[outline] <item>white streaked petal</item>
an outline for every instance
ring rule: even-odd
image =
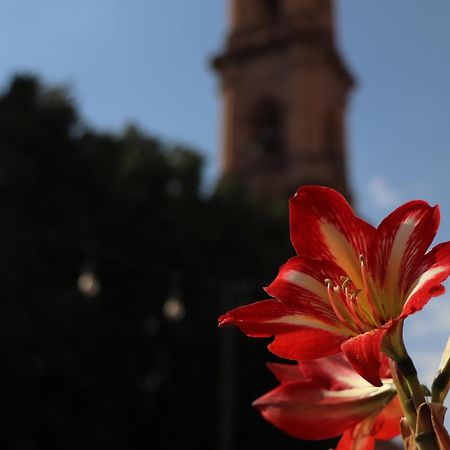
[[[344,375],[338,374],[335,375],[336,380],[350,387],[349,389],[356,388],[364,388],[369,387],[372,389],[380,389],[379,387],[375,387],[366,380],[360,376],[357,372]],[[383,385],[392,384],[392,379],[388,378],[383,378],[385,379],[381,379]]]
[[[366,398],[385,394],[383,393],[391,392],[395,391],[395,386],[391,383],[385,384],[380,387],[375,387],[366,382],[366,385],[364,386],[347,389],[336,391],[329,391],[326,396],[333,398],[354,397],[352,398],[364,397]]]
[[[357,255],[353,246],[346,238],[344,234],[338,230],[335,226],[328,222],[324,221],[320,223],[320,229],[324,237],[328,247],[331,251],[337,265],[343,269],[357,287],[362,287],[362,282],[360,268],[360,264],[359,255]]]
[[[283,279],[287,281],[314,294],[319,298],[328,304],[328,297],[327,290],[324,284],[321,283],[311,276],[301,272],[295,270],[291,270],[283,274]]]
[[[399,288],[400,275],[400,271],[404,255],[407,248],[407,244],[417,225],[418,221],[416,217],[410,216],[400,225],[395,236],[392,246],[388,262],[387,264],[386,277],[384,284],[384,288],[387,294],[387,298],[394,299]]]
[[[409,299],[413,297],[416,292],[427,282],[433,278],[440,273],[446,272],[449,268],[446,266],[439,266],[432,268],[421,275],[413,284],[412,289],[408,295],[405,303],[405,307],[408,303]]]
[[[346,335],[349,331],[345,327],[338,323],[335,325],[329,324],[309,316],[298,314],[291,315],[287,315],[279,318],[265,321],[268,323],[275,323],[291,325],[300,326],[305,326],[313,328],[318,328],[335,333],[341,334],[344,332]]]

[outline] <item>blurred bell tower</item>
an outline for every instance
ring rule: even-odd
[[[340,56],[335,44],[333,0],[229,0],[229,31],[224,50],[212,62],[221,79],[222,105],[222,175],[234,177],[241,181],[258,200],[283,199],[294,193],[296,188],[303,184],[320,184],[334,187],[349,197],[346,169],[346,147],[345,130],[347,98],[353,83],[353,78]]]

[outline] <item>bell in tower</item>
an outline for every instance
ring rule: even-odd
[[[213,60],[213,64],[221,79],[222,103],[222,175],[239,179],[255,198],[266,200],[280,199],[293,194],[298,186],[305,184],[319,184],[334,187],[349,197],[346,173],[345,117],[348,94],[354,83],[336,48],[334,36],[333,2],[328,0],[230,0],[230,15],[229,32],[224,51]]]

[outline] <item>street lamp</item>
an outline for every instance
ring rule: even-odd
[[[174,292],[170,294],[164,303],[162,309],[164,316],[168,319],[175,322],[180,321],[185,317],[185,307],[182,301],[180,293],[178,291],[174,291]]]
[[[95,264],[91,261],[87,261],[83,266],[80,272],[79,276],[77,280],[77,286],[79,291],[86,297],[92,298],[98,296],[101,291],[101,284],[99,280],[96,275],[95,268]]]

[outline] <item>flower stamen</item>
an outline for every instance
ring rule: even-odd
[[[354,307],[349,307],[349,301],[347,298],[347,289],[346,292],[346,302],[343,301],[342,291],[339,286],[335,286],[331,279],[328,278],[324,280],[327,286],[328,297],[331,306],[338,319],[352,332],[360,333],[362,324],[358,317],[354,314]]]
[[[330,303],[331,306],[336,315],[339,319],[343,323],[347,324],[347,320],[343,315],[339,307],[342,303],[339,295],[337,295],[336,288],[339,289],[339,287],[335,287],[332,281],[332,280],[328,278],[324,280],[327,285],[327,290]]]
[[[367,267],[364,255],[361,254],[359,257],[364,290],[365,295],[366,299],[366,303],[368,307],[368,311],[373,321],[377,326],[381,324],[379,317],[380,307],[379,303],[375,304],[375,301],[377,301],[377,296],[373,294],[373,287],[367,271]]]
[[[351,317],[356,324],[360,332],[364,332],[367,328],[367,324],[363,317],[361,317],[359,309],[360,306],[358,300],[358,294],[361,290],[353,290],[351,291],[347,288],[345,291],[346,304],[347,304]]]

